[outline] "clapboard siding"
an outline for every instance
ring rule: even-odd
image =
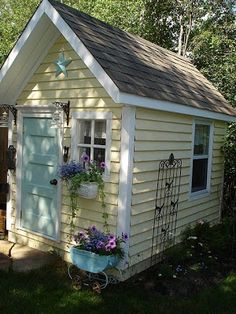
[[[132,199],[131,236],[130,250],[131,265],[149,257],[151,253],[152,231],[155,203],[157,180],[157,173],[160,161],[169,157],[170,153],[174,154],[175,158],[181,158],[183,163],[181,184],[179,202],[179,208],[177,226],[177,236],[188,225],[196,222],[200,219],[205,219],[211,222],[215,222],[219,217],[220,201],[222,184],[223,166],[223,156],[220,150],[223,143],[225,132],[225,124],[220,122],[214,122],[214,134],[212,158],[211,187],[211,194],[201,198],[191,200],[189,194],[190,184],[192,149],[192,131],[193,117],[185,115],[175,114],[143,109],[140,108],[136,110],[136,127],[135,136]]]
[[[111,232],[116,232],[117,207],[120,163],[119,165],[120,155],[121,105],[115,104],[105,90],[70,46],[61,36],[50,50],[48,54],[33,75],[18,98],[17,103],[21,105],[47,105],[56,100],[61,101],[66,101],[70,100],[71,107],[70,114],[74,111],[91,111],[112,112],[112,126],[111,161],[110,175],[109,182],[105,183],[106,201],[106,211],[108,214],[108,221]],[[35,247],[40,247],[43,243],[49,246],[55,247],[61,251],[62,256],[67,256],[68,246],[70,239],[71,228],[70,223],[70,202],[68,192],[66,187],[63,183],[62,194],[61,221],[60,234],[60,243],[49,240],[32,233],[20,230],[15,228],[15,215],[16,211],[13,212],[12,223],[13,228],[10,233],[10,237],[16,237],[23,243],[30,243]],[[78,218],[74,220],[75,227],[75,231],[82,228],[86,228],[90,225],[96,225],[102,229],[104,222],[102,215],[101,202],[98,200],[91,200],[79,199],[78,206]],[[57,77],[55,75],[55,66],[53,62],[58,59],[59,53],[63,50],[66,58],[72,60],[67,69],[68,78],[61,74]],[[64,128],[64,145],[70,146],[71,142],[71,119],[69,125]],[[12,187],[14,198],[15,198],[16,185],[14,183]]]

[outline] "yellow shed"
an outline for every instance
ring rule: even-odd
[[[68,262],[69,258],[71,212],[67,189],[62,183],[54,181],[56,168],[67,157],[72,160],[78,160],[84,149],[94,161],[101,155],[106,164],[104,177],[109,229],[116,234],[128,233],[129,238],[125,248],[125,260],[120,266],[126,278],[150,266],[151,256],[162,251],[160,244],[165,234],[165,239],[176,238],[185,227],[202,219],[215,223],[220,219],[223,174],[223,158],[221,149],[224,139],[227,122],[236,120],[236,112],[213,86],[188,60],[143,39],[120,30],[54,0],[43,0],[32,17],[0,70],[0,104],[9,110],[12,120],[8,127],[8,145],[13,145],[17,154],[15,171],[9,170],[10,195],[7,204],[7,226],[9,240],[42,250],[55,250]],[[93,225],[102,228],[103,222],[100,198],[90,200],[81,198],[75,224],[75,230]],[[49,127],[55,116],[55,102],[64,108],[64,121],[56,128]],[[168,174],[174,162],[180,162],[174,176]],[[170,219],[165,218],[169,207],[176,210]],[[37,207],[37,214],[30,210]],[[162,169],[163,162],[169,167]]]

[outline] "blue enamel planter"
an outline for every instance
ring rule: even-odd
[[[70,254],[72,262],[74,265],[83,270],[88,271],[94,273],[98,273],[103,271],[109,268],[115,267],[118,263],[120,259],[119,258],[118,256],[112,255],[99,255],[95,253],[88,251],[82,250],[72,246],[70,249]]]

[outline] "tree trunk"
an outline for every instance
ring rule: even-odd
[[[178,55],[181,55],[182,51],[182,43],[184,28],[182,23],[183,17],[183,15],[180,15],[179,21],[180,25],[180,32],[178,40]]]
[[[186,55],[187,48],[190,34],[192,29],[193,15],[191,10],[189,17],[189,23],[187,33],[186,35],[184,44],[183,49],[182,55],[185,57]]]

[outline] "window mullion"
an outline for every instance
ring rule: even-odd
[[[209,155],[194,155],[193,158],[194,160],[203,159],[208,159],[209,157]]]
[[[93,162],[94,158],[94,144],[95,128],[95,120],[90,121],[92,122],[91,125],[91,155],[90,157]]]

